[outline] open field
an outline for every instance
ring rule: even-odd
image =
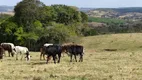
[[[127,34],[128,33],[124,34],[109,34],[105,35],[93,36],[83,38],[82,41],[80,41],[82,45],[83,45],[88,49],[93,49],[101,51],[104,49],[117,49],[119,51],[133,51],[142,50],[142,33],[131,33]]]
[[[3,60],[1,60],[0,65],[1,70],[0,71],[0,80],[142,80],[142,43],[142,34],[140,33],[132,33],[130,34],[115,34],[105,35],[93,36],[82,38],[81,43],[85,48],[84,53],[85,51],[84,57],[84,61],[82,62],[73,62],[71,63],[69,62],[70,58],[66,55],[63,57],[61,57],[61,63],[57,64],[54,64],[52,60],[50,60],[49,64],[45,64],[46,61],[42,60],[41,62],[39,59],[40,52],[31,52],[32,57],[30,62],[18,60],[18,62],[15,58],[10,57],[6,57],[5,56]],[[114,51],[105,51],[105,49],[117,49]]]

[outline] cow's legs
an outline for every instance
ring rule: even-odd
[[[4,51],[3,55],[6,57],[6,51]]]
[[[74,55],[75,60],[77,63],[76,55]]]
[[[23,59],[23,55],[25,55],[21,53],[21,61]]]
[[[42,56],[45,61],[45,53],[43,52],[41,52],[40,56],[40,60],[42,60]]]
[[[9,50],[8,53],[10,58],[10,54],[11,54]]]
[[[83,62],[83,56],[81,56],[81,62]]]
[[[52,55],[48,55],[47,58],[47,60],[46,65],[50,59],[50,56]]]
[[[66,53],[62,53],[63,56],[62,57],[66,56],[64,54]]]
[[[80,54],[80,58],[79,62],[83,62],[83,55]]]
[[[14,57],[14,52],[11,52],[11,56]]]
[[[54,55],[52,56],[55,64],[56,64],[56,55]]]
[[[59,54],[58,55],[58,59],[59,57],[58,62],[59,64],[60,62],[61,53]]]
[[[45,61],[45,53],[41,53],[43,54],[43,58]]]
[[[43,55],[42,51],[40,55],[40,61],[42,58],[42,53]]]
[[[72,62],[72,53],[70,56],[70,62]]]
[[[16,52],[16,60],[18,60],[18,54]]]

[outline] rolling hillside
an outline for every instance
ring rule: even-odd
[[[93,17],[108,18],[115,18],[122,19],[131,20],[129,19],[134,20],[142,20],[142,8],[140,7],[130,7],[126,8],[101,8],[90,10],[89,9],[86,13],[90,16]]]
[[[0,14],[5,14],[13,16],[14,14],[13,9],[14,11],[14,6],[0,6]]]
[[[88,49],[102,50],[109,49],[116,49],[121,51],[130,50],[130,51],[137,50],[142,50],[142,33],[129,33],[127,34],[112,34],[102,35],[94,36],[86,37],[82,39],[82,44]]]
[[[14,6],[0,6],[0,12],[9,12],[10,10],[10,12],[14,10]]]

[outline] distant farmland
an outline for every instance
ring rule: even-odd
[[[14,14],[14,12],[0,12],[0,14],[5,14],[13,16]]]

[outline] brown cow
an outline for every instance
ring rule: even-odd
[[[66,43],[62,44],[62,53],[63,51],[62,55],[64,56],[65,52],[68,56],[69,54],[67,52],[67,48],[71,46],[71,45],[75,45],[75,43],[73,42],[69,42],[71,43]]]
[[[9,55],[10,58],[10,53],[13,58],[14,56],[14,44],[12,43],[1,43],[1,45],[5,51],[8,51]]]
[[[67,51],[70,56],[70,62],[72,62],[72,58],[73,54],[76,62],[77,62],[76,56],[79,55],[80,55],[79,63],[80,62],[84,61],[83,60],[83,54],[84,54],[83,50],[83,46],[74,44],[70,44],[72,45],[67,45],[63,47],[66,49],[66,53]]]

